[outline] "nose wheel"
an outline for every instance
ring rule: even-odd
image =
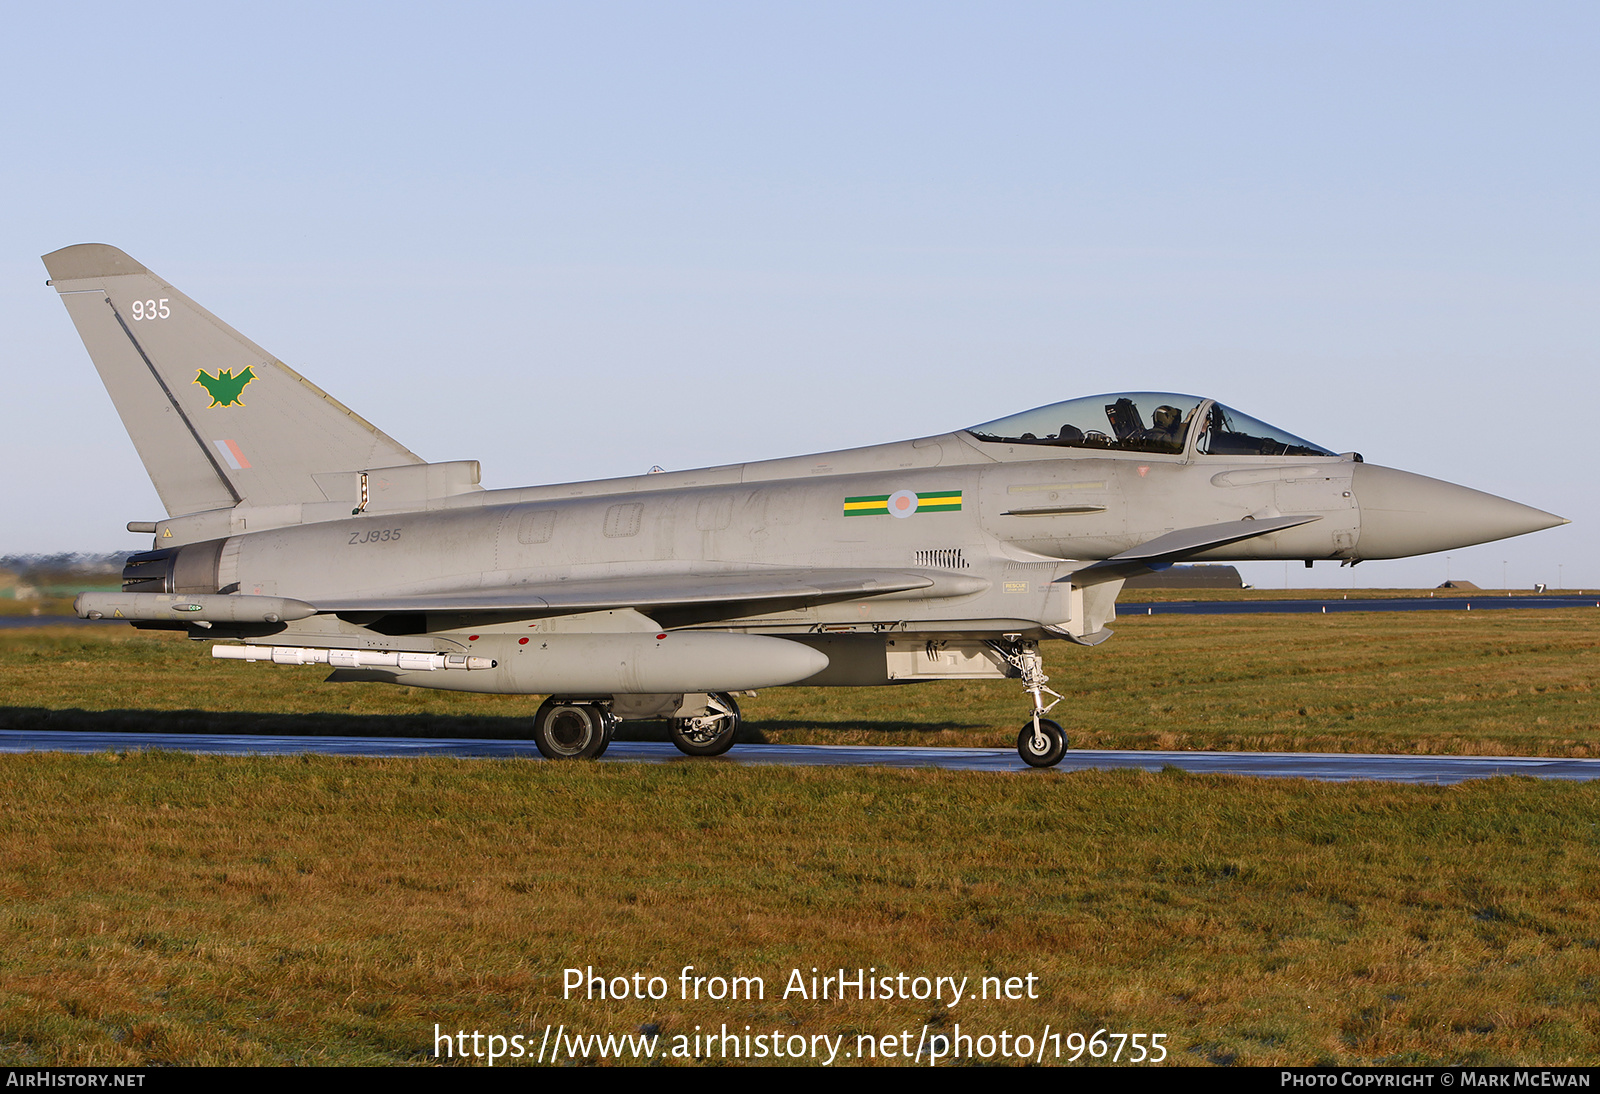
[[[1068,746],[1068,739],[1062,727],[1052,719],[1040,718],[1024,725],[1018,739],[1017,746],[1019,755],[1029,766],[1042,768],[1055,766],[1061,761]]]

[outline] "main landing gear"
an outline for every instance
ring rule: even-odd
[[[611,742],[617,721],[607,705],[601,702],[561,699],[551,696],[540,706],[534,717],[533,736],[540,753],[548,759],[594,759],[603,754]]]
[[[1023,641],[1019,635],[1006,635],[1004,641],[989,643],[1015,670],[1033,699],[1034,710],[1030,721],[1023,726],[1017,742],[1018,754],[1029,766],[1041,768],[1054,766],[1062,761],[1069,744],[1065,731],[1056,721],[1043,717],[1064,698],[1047,686],[1049,678],[1043,673],[1043,663],[1036,641]],[[1044,693],[1055,697],[1048,706],[1043,703]]]
[[[608,699],[576,699],[551,696],[539,708],[533,720],[533,738],[541,754],[548,759],[596,759],[607,750],[619,721]],[[672,696],[666,711],[685,715],[670,718],[670,734],[673,744],[686,755],[699,757],[720,756],[733,746],[742,717],[734,697],[727,693],[708,693],[691,697],[686,705],[682,696]],[[625,714],[639,718],[639,712],[631,707]]]
[[[726,753],[734,743],[740,721],[739,708],[732,695],[725,693],[709,693],[707,697],[706,711],[702,714],[688,717],[670,719],[670,732],[672,743],[682,752],[690,756],[717,756]]]

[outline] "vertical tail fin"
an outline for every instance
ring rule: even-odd
[[[100,243],[66,247],[42,258],[167,510],[171,516],[240,506],[269,506],[324,501],[314,475],[424,463],[421,459],[117,249]]]

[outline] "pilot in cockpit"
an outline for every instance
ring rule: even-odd
[[[1181,451],[1183,442],[1183,426],[1181,410],[1169,405],[1160,405],[1152,413],[1152,424],[1150,429],[1145,432],[1146,439],[1170,451]]]

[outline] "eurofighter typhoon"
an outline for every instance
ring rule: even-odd
[[[490,693],[548,695],[531,729],[548,758],[598,757],[620,719],[669,718],[673,742],[688,755],[718,755],[732,746],[740,719],[734,693],[784,685],[863,686],[946,679],[1017,678],[1033,702],[1017,748],[1031,766],[1057,764],[1069,742],[1048,713],[1061,697],[1049,688],[1038,646],[1051,638],[1091,646],[1107,639],[1124,579],[1184,561],[1389,559],[1463,547],[1561,525],[1564,519],[1508,500],[1336,453],[1205,397],[1140,391],[1071,399],[941,435],[808,456],[572,484],[485,491],[476,461],[426,462],[115,248],[87,243],[44,255],[46,267],[152,479],[168,515],[127,527],[154,536],[153,549],[128,558],[121,593],[84,593],[76,612],[215,640],[214,657],[331,668],[330,679]]]

